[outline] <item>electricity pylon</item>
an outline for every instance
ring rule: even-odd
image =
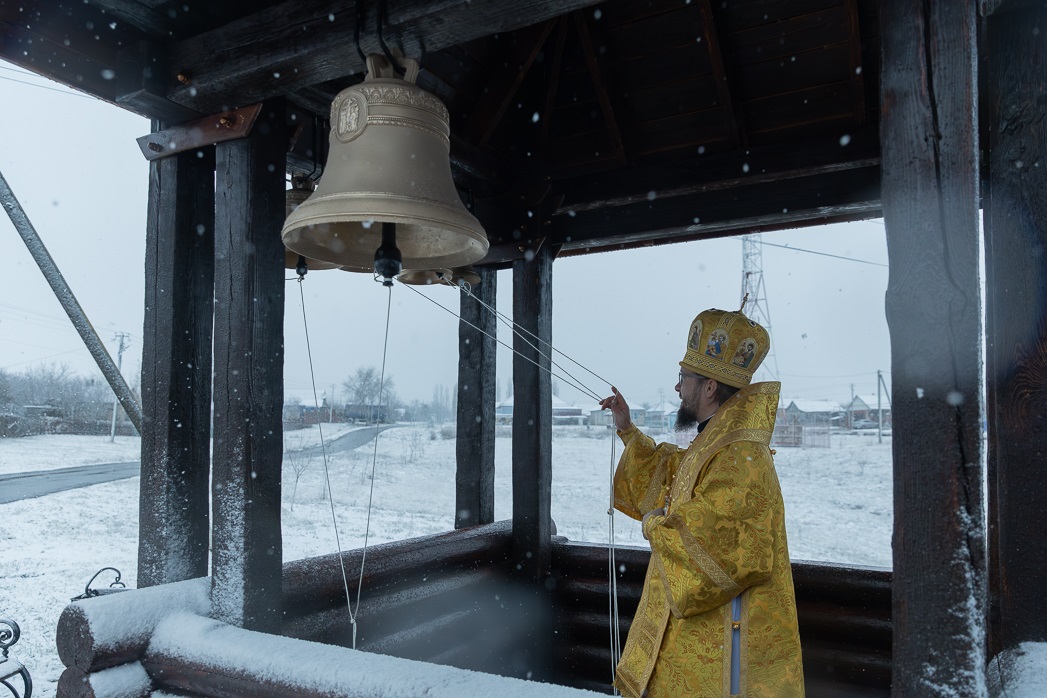
[[[771,340],[769,352],[759,370],[766,370],[774,380],[779,380],[779,375],[770,315],[762,267],[762,233],[751,233],[742,236],[743,264],[740,302],[748,296],[743,309],[744,314],[761,325],[766,329]]]

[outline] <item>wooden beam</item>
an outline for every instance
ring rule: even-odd
[[[202,113],[214,113],[329,80],[363,72],[366,68],[354,48],[355,17],[353,9],[340,0],[288,0],[222,27],[174,44],[169,57],[168,98]],[[571,11],[596,4],[597,0],[442,0],[404,0],[391,7],[383,24],[383,35],[388,46],[398,46],[409,56],[415,57],[489,35],[508,32],[545,21]],[[381,51],[375,30],[377,5],[368,3],[360,33],[361,49],[366,53]],[[176,79],[178,73],[190,77],[184,85]],[[284,27],[284,32],[274,32],[273,27]],[[309,42],[299,41],[301,36],[309,36]]]
[[[278,633],[281,621],[281,492],[283,361],[284,252],[279,232],[285,213],[285,184],[282,164],[286,153],[286,107],[283,99],[267,100],[249,137],[217,144],[217,160],[214,413],[212,598],[215,617],[243,628]]]
[[[516,261],[513,265],[513,317],[520,330],[514,334],[513,382],[514,394],[512,443],[513,493],[513,559],[518,576],[530,580],[542,580],[548,572],[551,552],[551,466],[552,405],[550,351],[552,340],[552,264],[555,255],[550,245],[542,245],[536,249],[532,246],[530,258]]]
[[[150,164],[149,193],[146,235],[145,313],[143,337],[142,384],[143,415],[139,523],[138,586],[144,587],[204,576],[208,573],[211,385],[214,272],[214,150],[209,148],[198,158],[196,153],[187,153]]]
[[[882,26],[899,29],[882,32],[882,116],[883,207],[891,269],[886,301],[892,355],[894,512],[893,555],[893,693],[897,695],[975,695],[985,692],[985,560],[981,466],[979,232],[978,135],[974,129],[977,100],[977,13],[974,1],[926,0],[883,0],[880,6]]]
[[[459,374],[458,383],[456,453],[457,457],[455,529],[494,522],[495,432],[497,318],[492,309],[496,308],[497,294],[497,272],[492,269],[479,269],[480,283],[471,289],[472,297],[463,293],[461,297],[459,335]]]
[[[987,107],[982,126],[988,140],[988,183],[985,200],[987,336],[986,358],[988,433],[990,564],[990,654],[1018,647],[1021,642],[1047,641],[1047,607],[1039,601],[1047,573],[1047,543],[1037,523],[1047,490],[1042,464],[1047,451],[1047,390],[1047,272],[1042,251],[1047,248],[1047,177],[1041,157],[1047,147],[1047,112],[1043,100],[1047,60],[1043,32],[1047,30],[1047,11],[1042,10],[994,15],[987,20],[983,102]],[[1031,28],[1041,27],[1039,36]]]

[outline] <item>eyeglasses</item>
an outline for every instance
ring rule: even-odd
[[[683,383],[685,377],[689,377],[697,379],[702,379],[703,377],[693,373],[685,372],[681,370],[678,376],[678,383],[681,384]]]

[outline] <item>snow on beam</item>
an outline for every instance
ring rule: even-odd
[[[161,688],[221,695],[250,695],[256,698],[282,698],[291,694],[302,698],[337,695],[347,698],[413,698],[423,695],[429,698],[459,698],[463,696],[498,696],[502,698],[577,698],[601,695],[593,692],[499,676],[276,636],[243,629],[187,613],[168,616],[156,629],[143,663],[155,682]]]

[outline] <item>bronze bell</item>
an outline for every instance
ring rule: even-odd
[[[290,216],[292,212],[312,194],[315,189],[315,184],[311,178],[304,176],[294,175],[291,180],[292,188],[287,190],[286,195],[285,217]],[[298,253],[285,248],[285,268],[297,270],[300,264],[304,261],[308,270],[312,271],[338,268],[337,264],[306,258]]]
[[[473,287],[478,286],[481,280],[479,275],[475,270],[471,264],[466,266],[458,268],[452,270],[452,283],[457,286],[461,286],[463,283]]]
[[[407,58],[405,79],[396,78],[392,65],[383,56],[368,55],[366,81],[343,90],[332,103],[329,157],[317,191],[287,218],[282,234],[285,246],[307,257],[335,263],[342,267],[371,269],[379,246],[383,244],[383,224],[395,224],[395,245],[402,254],[402,269],[443,269],[468,265],[485,256],[489,246],[484,229],[462,204],[451,175],[449,156],[449,126],[447,109],[438,98],[416,86],[418,62]]]
[[[396,276],[396,280],[409,285],[429,285],[450,283],[452,278],[452,271],[448,269],[418,270],[405,269]]]
[[[425,285],[442,284],[452,286],[459,286],[466,284],[471,287],[480,284],[480,276],[471,265],[452,269],[414,270],[405,269],[396,276],[396,280],[409,285]]]

